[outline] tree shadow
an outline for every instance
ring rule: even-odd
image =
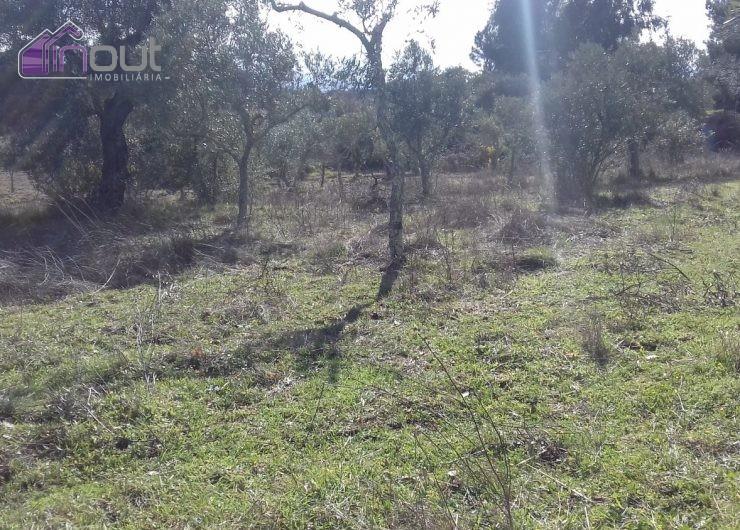
[[[296,366],[298,371],[304,374],[313,372],[325,360],[328,372],[328,382],[333,384],[337,382],[340,369],[341,355],[339,344],[344,335],[347,326],[358,321],[367,309],[390,294],[399,276],[403,266],[401,262],[388,265],[382,276],[379,289],[375,299],[364,303],[358,304],[349,309],[345,315],[335,319],[324,325],[296,330],[287,331],[274,338],[267,337],[259,341],[260,345],[254,348],[258,350],[273,350],[291,352],[295,357]],[[252,347],[245,347],[244,352],[251,351]]]
[[[293,351],[296,355],[296,359],[298,370],[304,373],[312,371],[322,359],[328,360],[328,378],[330,383],[336,383],[338,378],[341,354],[338,344],[342,337],[346,327],[358,321],[362,314],[372,303],[354,305],[343,317],[334,320],[323,326],[288,332],[284,334],[273,343],[274,347]]]
[[[399,277],[404,263],[396,261],[397,262],[392,262],[388,265],[383,273],[378,292],[376,297],[376,301],[379,301],[385,298],[392,292],[393,288]]]
[[[298,352],[303,351],[307,354],[298,357],[299,370],[303,372],[309,371],[314,368],[321,358],[328,360],[328,378],[330,383],[335,383],[338,377],[341,354],[338,344],[342,337],[347,326],[358,321],[364,311],[378,301],[382,300],[390,294],[399,277],[403,266],[403,262],[392,262],[384,271],[375,301],[357,305],[353,307],[343,316],[323,326],[295,331],[286,333],[277,340],[274,346]]]

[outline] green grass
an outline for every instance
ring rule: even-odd
[[[738,183],[731,183],[670,206],[607,211],[591,221],[589,233],[560,230],[549,244],[520,253],[544,265],[535,271],[476,268],[480,260],[469,251],[478,232],[462,230],[446,251],[415,254],[389,299],[374,300],[380,275],[376,267],[360,264],[336,274],[331,260],[347,260],[340,247],[218,273],[197,269],[162,284],[72,296],[53,303],[0,309],[0,488],[0,528],[62,527],[181,528],[244,527],[338,528],[446,528],[450,512],[464,527],[489,527],[500,520],[489,482],[467,471],[466,462],[482,458],[471,415],[463,400],[485,409],[503,436],[504,447],[487,446],[483,452],[499,461],[505,453],[511,468],[514,517],[518,528],[735,528],[740,525],[737,439],[740,386],[736,364],[739,325],[735,296],[740,252]],[[598,312],[610,353],[606,363],[597,363],[583,347],[582,326]],[[465,398],[455,392],[440,363],[450,371]],[[492,437],[491,424],[485,424],[483,438]]]

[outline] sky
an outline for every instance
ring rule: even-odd
[[[424,0],[401,0],[398,16],[388,25],[385,43],[385,61],[391,61],[407,40],[414,38],[433,50],[436,64],[443,67],[462,66],[472,70],[477,68],[469,57],[476,33],[484,27],[491,12],[493,0],[440,0],[440,10],[436,18],[423,20],[413,13],[414,8],[424,3]],[[306,51],[320,50],[327,54],[338,56],[350,56],[362,51],[356,38],[348,32],[329,23],[304,14],[270,13],[269,21],[287,33],[299,47]],[[705,10],[705,0],[656,0],[656,14],[669,19],[672,34],[693,40],[701,47],[709,34],[709,22]],[[318,9],[332,12],[336,10],[337,0],[305,0],[307,4]]]

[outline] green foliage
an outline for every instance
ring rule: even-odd
[[[513,184],[518,161],[529,158],[535,148],[534,141],[534,114],[531,106],[526,99],[511,97],[499,97],[496,102],[493,114],[494,118],[500,127],[500,141],[503,151],[509,159],[509,166],[507,172],[509,183]]]
[[[358,174],[369,169],[374,170],[382,170],[385,147],[378,135],[376,116],[374,110],[365,99],[348,98],[344,101],[339,101],[334,115],[326,123],[324,134],[329,144],[328,149],[330,160],[338,172],[348,168]]]
[[[625,114],[633,100],[629,85],[622,83],[622,74],[613,61],[600,46],[592,44],[581,47],[574,55],[567,69],[553,79],[549,89],[546,105],[549,121],[549,131],[551,136],[555,171],[557,179],[556,190],[561,204],[578,204],[592,200],[597,181],[609,157],[613,156],[627,136],[631,123],[625,121]]]
[[[708,46],[710,63],[706,71],[706,76],[715,89],[714,97],[716,109],[740,112],[740,25],[739,10],[736,4],[726,0],[708,0],[707,5],[708,13],[713,24]]]
[[[662,158],[672,164],[678,164],[684,161],[687,155],[696,152],[702,145],[702,138],[697,128],[696,120],[689,116],[687,113],[679,111],[666,116],[657,133],[655,144],[657,151]]]
[[[20,168],[28,172],[36,187],[51,197],[69,199],[73,198],[88,197],[98,186],[101,174],[100,159],[99,122],[97,118],[77,115],[59,129],[51,128],[35,138],[24,150],[20,163]],[[75,114],[71,111],[68,117]]]
[[[655,31],[665,26],[665,21],[653,14],[654,0],[614,0],[610,1],[592,0],[568,0],[558,9],[556,18],[553,24],[553,47],[561,64],[568,60],[569,54],[585,43],[594,43],[609,51],[613,51],[623,42],[635,39],[644,29]]]
[[[416,41],[411,41],[390,70],[388,88],[392,129],[402,138],[414,162],[419,169],[424,180],[425,194],[429,193],[428,184],[429,174],[436,159],[444,153],[446,147],[456,134],[460,136],[467,120],[467,87],[468,73],[461,69],[450,69],[440,73],[434,66],[431,57]]]
[[[626,40],[633,38],[645,29],[655,30],[665,25],[664,21],[653,14],[654,1],[630,0],[619,0],[606,2],[598,0],[569,0],[562,2],[547,0],[502,0],[496,3],[486,27],[477,34],[471,57],[486,70],[509,74],[528,73],[528,40],[531,36],[540,71],[546,74],[557,71],[569,61],[571,53],[586,43],[594,43],[611,52]]]
[[[532,33],[538,40],[534,47],[539,51],[544,51],[549,47],[548,32],[556,3],[549,0],[524,0],[530,4],[529,9],[532,14],[532,28],[527,27],[524,12],[524,2],[520,0],[502,0],[497,2],[485,27],[475,36],[475,45],[470,57],[486,70],[509,74],[527,73],[527,61],[526,36]]]
[[[264,143],[263,153],[264,159],[270,168],[270,175],[282,185],[290,188],[305,178],[308,174],[310,162],[316,159],[316,154],[321,155],[323,137],[325,130],[321,115],[305,112],[299,115],[288,123],[279,125],[269,132]]]
[[[695,69],[697,54],[694,46],[682,41],[669,40],[665,45],[626,43],[610,54],[596,45],[585,45],[574,53],[567,68],[552,79],[546,102],[559,198],[564,203],[582,203],[591,201],[600,176],[611,159],[630,142],[639,150],[639,145],[662,137],[672,147],[674,160],[679,157],[678,149],[696,142],[684,129],[692,126],[698,129],[698,122],[690,123],[700,114],[703,107],[702,86]],[[674,123],[668,122],[672,115]]]

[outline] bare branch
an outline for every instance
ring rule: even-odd
[[[269,0],[274,11],[281,12],[300,11],[330,22],[353,33],[362,43],[364,47],[368,50],[372,49],[372,44],[368,38],[367,34],[357,27],[348,21],[342,18],[335,13],[331,14],[318,10],[307,5],[302,1],[298,4],[287,4],[279,3],[275,0]]]

